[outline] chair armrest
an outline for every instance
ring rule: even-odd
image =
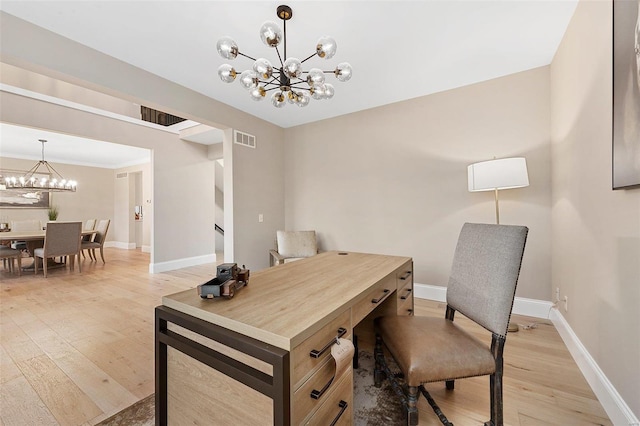
[[[276,250],[273,249],[269,250],[270,256],[270,265],[273,266],[281,264],[285,263],[284,262],[285,257],[280,254],[276,251]]]

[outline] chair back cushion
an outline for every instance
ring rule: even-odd
[[[521,226],[465,223],[462,228],[455,251],[451,273],[447,291],[447,304],[493,333],[502,336],[506,335],[514,299],[516,287],[528,231],[527,227]]]
[[[105,220],[100,220],[97,225],[95,237],[93,241],[102,245],[106,239],[106,237],[110,223],[110,222],[109,218]]]
[[[315,231],[285,231],[277,230],[277,249],[278,253],[285,257],[296,257],[298,258],[309,257],[317,254],[317,244]]]
[[[45,257],[52,257],[76,254],[80,251],[81,238],[82,222],[49,222],[47,225],[43,252]]]
[[[94,230],[96,223],[96,219],[88,219],[90,220],[86,220],[83,227],[83,230]]]
[[[20,221],[11,221],[11,231],[14,232],[42,231],[42,224],[40,220],[22,220]]]

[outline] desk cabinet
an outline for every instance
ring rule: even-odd
[[[377,314],[407,315],[413,313],[412,262],[410,258],[356,253],[327,252],[307,259],[278,266],[252,274],[249,284],[232,299],[200,300],[195,289],[164,297],[162,306],[156,308],[156,424],[259,425],[271,424],[282,425],[296,424],[327,425],[336,420],[336,425],[350,425],[353,421],[353,371],[350,365],[340,377],[335,377],[335,361],[330,355],[330,348],[337,335],[351,340],[355,325],[366,323]]]

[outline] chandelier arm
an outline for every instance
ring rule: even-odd
[[[46,161],[44,161],[44,163],[46,167],[49,172],[49,174],[54,174],[58,176],[56,177],[62,180],[65,180],[63,176],[59,173],[58,174],[57,170]]]
[[[238,51],[237,54],[252,60],[255,61],[256,61],[256,59],[250,56],[244,54]]]
[[[314,53],[303,60],[302,59],[301,63],[307,62],[306,61],[317,55],[317,52]]]
[[[284,67],[284,63],[279,51],[278,47],[276,45],[275,49],[277,53],[279,61],[280,61],[281,67]],[[286,58],[286,54],[285,52],[285,56]]]
[[[287,40],[286,23],[287,19],[282,18],[283,22],[284,38],[284,53],[285,61],[287,58]],[[282,60],[281,61],[282,63]]]

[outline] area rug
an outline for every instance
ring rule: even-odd
[[[373,377],[374,363],[373,356],[370,352],[360,351],[358,370],[354,370],[354,422],[356,426],[390,426],[403,424],[403,417],[402,406],[394,394],[389,381],[385,380],[381,388],[376,388],[373,383]],[[113,416],[97,424],[97,426],[151,426],[155,424],[155,405],[154,394],[136,403]]]

